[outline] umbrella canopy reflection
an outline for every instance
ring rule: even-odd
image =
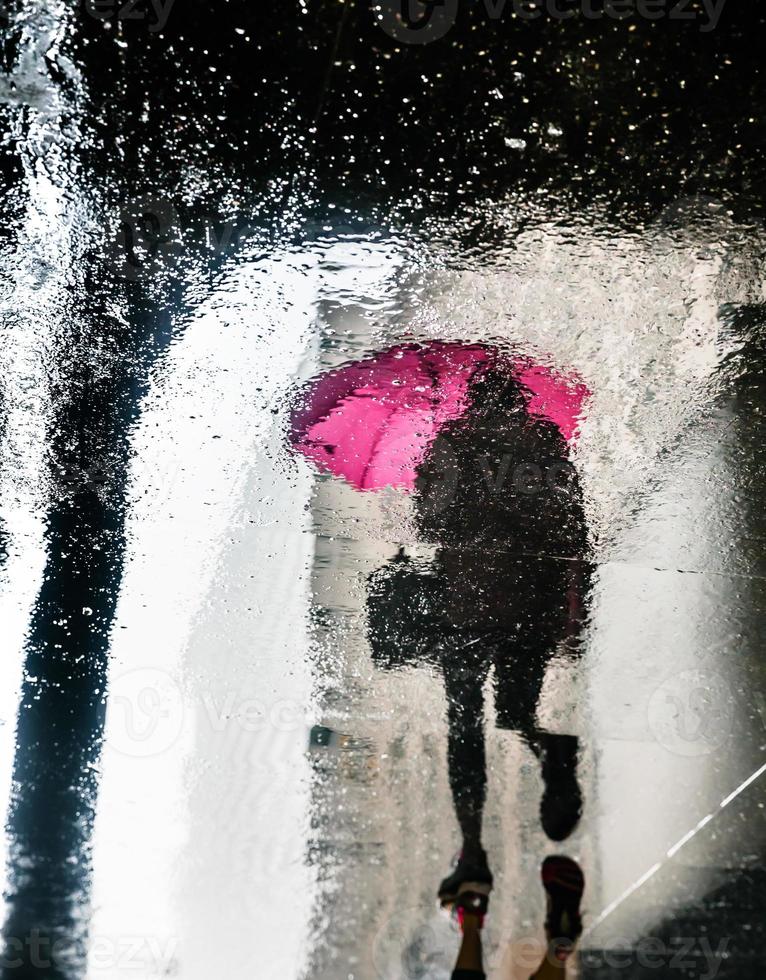
[[[541,417],[553,422],[566,440],[574,440],[588,390],[578,377],[557,373],[545,365],[523,358],[513,358],[488,345],[435,342],[427,345],[399,345],[375,356],[326,373],[305,390],[292,416],[292,441],[299,451],[326,472],[342,477],[359,490],[376,490],[387,486],[414,489],[419,465],[445,425],[462,417],[470,409],[472,388],[490,374],[517,385],[530,418]]]

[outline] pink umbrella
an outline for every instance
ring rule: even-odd
[[[419,466],[444,424],[465,414],[470,404],[470,384],[490,368],[506,372],[521,384],[529,413],[552,420],[569,442],[576,438],[578,423],[589,390],[577,377],[560,374],[547,367],[521,358],[512,360],[494,348],[484,345],[434,342],[427,345],[403,344],[373,357],[328,372],[309,384],[292,416],[292,444],[322,470],[342,477],[359,490],[376,490],[389,486],[413,490]]]

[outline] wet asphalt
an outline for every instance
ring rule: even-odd
[[[402,340],[488,341],[576,368],[594,392],[578,450],[593,572],[579,656],[549,663],[536,724],[579,739],[583,816],[572,838],[554,846],[540,829],[541,773],[530,747],[488,719],[485,842],[497,879],[486,939],[490,976],[513,977],[519,943],[542,932],[541,858],[561,847],[586,870],[580,977],[758,977],[763,962],[764,836],[763,499],[763,14],[753,2],[687,6],[690,17],[616,17],[586,4],[569,19],[471,3],[436,6],[426,28],[415,29],[387,6],[305,2],[273,10],[181,0],[165,7],[17,2],[2,10],[0,306],[0,598],[3,620],[0,770],[4,811],[4,975],[11,977],[226,976],[360,978],[448,977],[457,939],[435,908],[435,890],[460,842],[448,782],[443,681],[428,665],[386,674],[373,664],[365,616],[368,577],[404,548],[430,570],[435,556],[401,494],[362,495],[316,471],[288,449],[289,400],[308,378]]]

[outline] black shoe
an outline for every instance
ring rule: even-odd
[[[547,895],[547,907],[546,930],[552,953],[560,961],[566,960],[574,950],[574,946],[582,932],[582,923],[580,913],[580,906],[585,884],[583,872],[577,863],[568,857],[560,856],[553,856],[545,859],[541,871],[542,882]]]
[[[541,737],[542,774],[545,785],[540,811],[542,827],[549,838],[555,841],[562,841],[571,834],[579,822],[582,812],[582,796],[577,778],[578,739],[574,736],[546,734]]]
[[[466,861],[462,853],[458,858],[453,872],[443,880],[439,888],[438,896],[442,906],[454,904],[459,895],[469,892],[479,895],[488,896],[492,890],[493,878],[488,866],[485,852],[481,849],[477,856],[472,856],[472,860]]]

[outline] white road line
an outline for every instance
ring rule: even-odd
[[[704,827],[716,817],[748,787],[766,772],[766,763],[745,780],[730,794],[722,800],[717,809],[706,815],[688,832],[667,851],[665,859],[652,867],[600,913],[595,920],[583,933],[583,937],[589,934],[620,906],[629,897],[648,881]]]

